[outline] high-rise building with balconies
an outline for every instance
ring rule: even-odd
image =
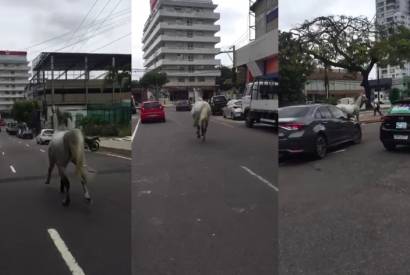
[[[28,83],[29,75],[29,68],[27,58],[27,53],[18,51],[0,51],[0,113],[9,113],[14,103],[25,98],[25,88]]]
[[[220,26],[215,23],[220,19],[220,14],[215,12],[217,5],[213,4],[211,0],[151,0],[151,13],[144,26],[143,36],[144,66],[147,71],[157,71],[166,73],[169,81],[163,88],[169,92],[171,100],[186,99],[193,96],[194,89],[200,90],[204,98],[210,97],[216,88],[216,77],[221,76],[218,67],[222,63],[214,57],[220,52],[215,46],[221,39],[215,35],[220,30]]]
[[[379,26],[388,27],[400,25],[410,28],[410,0],[376,0],[376,22]],[[379,67],[379,78],[385,78],[400,79],[407,76],[410,76],[410,63],[406,63],[402,68],[398,66]]]

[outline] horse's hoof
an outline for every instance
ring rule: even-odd
[[[70,199],[65,199],[62,201],[62,205],[65,207],[68,207],[70,203]]]
[[[47,185],[51,183],[48,181],[45,182],[46,186]]]

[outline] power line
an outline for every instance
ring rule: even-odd
[[[99,12],[95,18],[94,18],[92,22],[94,23],[99,17],[108,5],[112,0],[108,0],[103,7]],[[81,44],[78,50],[79,51],[85,43],[84,43],[82,44]],[[93,27],[89,28],[89,29],[93,29],[91,28]],[[88,29],[87,30],[88,32]]]
[[[114,40],[109,43],[108,43],[104,45],[99,48],[96,49],[90,52],[95,52],[104,48],[113,44],[118,41],[127,37],[131,35],[131,32],[129,32],[129,33]]]
[[[72,39],[72,38],[76,32],[80,29],[82,25],[88,17],[88,16],[91,12],[99,0],[95,0],[93,4],[87,13],[83,18],[81,22],[78,26],[74,31],[71,37],[68,41],[67,43],[70,43]]]
[[[66,36],[72,33],[72,31],[68,31],[68,32],[62,34],[54,37],[52,37],[43,41],[37,42],[33,44],[26,47],[25,49],[26,51],[30,49],[35,48],[39,46],[55,40],[57,40]],[[119,18],[122,16],[129,14],[131,12],[128,10],[124,10],[117,12],[115,17],[111,18],[111,20]],[[85,26],[89,27],[94,26],[91,24]],[[95,24],[99,24],[101,22],[99,22]]]

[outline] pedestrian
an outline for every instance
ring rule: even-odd
[[[374,116],[376,116],[376,113],[379,113],[380,116],[384,116],[383,115],[380,110],[380,104],[379,100],[375,101],[374,102]]]

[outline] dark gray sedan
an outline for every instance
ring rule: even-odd
[[[361,142],[362,134],[360,123],[352,120],[341,110],[332,105],[324,104],[313,104],[311,105],[302,105],[279,108],[279,121],[278,125],[279,131],[278,135],[279,139],[279,151],[282,156],[287,154],[302,153],[307,153],[312,154],[319,158],[325,157],[328,148],[334,146],[349,142],[357,144]]]

